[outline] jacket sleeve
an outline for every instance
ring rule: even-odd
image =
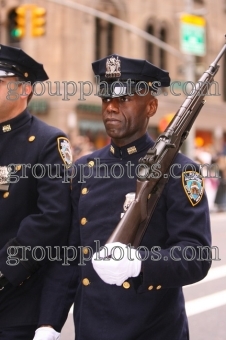
[[[47,246],[51,247],[59,245],[67,239],[70,226],[71,214],[70,191],[70,181],[64,181],[64,177],[65,167],[62,158],[58,149],[57,138],[59,137],[59,133],[54,132],[46,141],[40,150],[39,155],[35,179],[24,178],[20,181],[26,181],[23,186],[27,188],[25,193],[21,192],[22,199],[30,204],[30,214],[24,217],[18,226],[18,231],[16,237],[12,238],[0,251],[0,266],[1,270],[10,282],[16,286],[22,282],[33,273],[41,266],[46,263],[47,251]],[[7,261],[9,254],[10,248],[14,255],[17,247],[17,256],[20,260],[18,264],[14,266],[8,264]],[[22,251],[23,247],[28,247],[26,254]],[[44,260],[38,260],[44,256]],[[23,195],[28,195],[24,199]]]
[[[38,326],[45,325],[51,325],[56,331],[60,332],[67,318],[70,307],[74,301],[77,288],[80,278],[79,256],[80,252],[80,236],[78,216],[78,205],[80,193],[80,186],[78,182],[78,175],[72,181],[72,219],[70,234],[67,246],[62,250],[61,255],[62,261],[50,263],[45,279],[40,304],[40,314]]]
[[[163,193],[165,202],[166,210],[165,223],[168,236],[163,246],[153,247],[149,252],[142,250],[140,252],[142,259],[142,272],[143,282],[138,291],[141,293],[148,289],[155,289],[179,287],[193,283],[203,279],[206,276],[211,265],[211,237],[209,212],[207,199],[205,192],[198,204],[193,206],[187,196],[182,183],[182,172],[176,172],[176,179],[171,177]]]

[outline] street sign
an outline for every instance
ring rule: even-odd
[[[206,44],[205,29],[205,25],[206,23],[204,17],[188,14],[183,14],[180,18],[180,33],[181,37],[180,40],[181,50],[183,53],[190,54],[198,56],[204,56],[206,53]]]

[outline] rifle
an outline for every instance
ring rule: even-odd
[[[173,119],[162,134],[160,134],[152,148],[150,148],[145,156],[139,160],[140,168],[137,180],[135,199],[132,202],[106,243],[119,242],[135,247],[139,246],[158,201],[159,198],[169,177],[169,169],[182,144],[187,137],[192,126],[200,111],[205,103],[204,99],[220,66],[217,64],[226,50],[226,44],[225,44],[214,61],[210,65],[195,85],[194,90],[187,97],[175,115]],[[155,173],[156,168],[161,169],[161,175],[156,177]]]

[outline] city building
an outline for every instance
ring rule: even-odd
[[[70,134],[86,134],[98,148],[104,145],[107,140],[101,120],[101,102],[97,95],[97,82],[92,73],[91,63],[95,60],[114,53],[128,57],[146,59],[171,73],[172,87],[159,96],[159,108],[157,113],[150,121],[149,132],[155,139],[183,102],[188,91],[188,81],[194,83],[209,66],[216,56],[225,42],[226,0],[218,0],[217,4],[211,0],[173,0],[169,1],[159,0],[145,0],[141,2],[133,0],[82,0],[72,1],[42,0],[27,1],[11,0],[0,0],[0,43],[20,47],[44,65],[50,80],[41,84],[35,84],[34,95],[30,108],[31,112],[50,124],[58,126]],[[206,97],[206,102],[196,121],[191,135],[193,144],[206,147],[213,147],[215,152],[220,152],[223,144],[226,140],[226,53],[220,61],[220,69],[215,78],[215,82]],[[192,14],[202,18],[197,22],[193,22],[205,33],[200,37],[193,36],[194,44],[201,43],[201,50],[195,56],[190,56],[181,50],[186,38],[182,26],[188,20],[183,21],[184,14]],[[128,29],[106,20],[98,13],[88,13],[87,7],[99,11],[121,20],[119,25],[127,24],[144,31],[173,47],[178,53],[172,54]],[[26,10],[22,13],[22,31],[16,33],[15,10],[22,6]],[[35,24],[36,16],[44,19],[39,22],[41,30],[35,37]],[[35,11],[36,7],[44,8],[46,11]],[[75,8],[76,3],[86,7]],[[192,35],[192,30],[186,32]]]

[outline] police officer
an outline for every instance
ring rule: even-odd
[[[30,114],[27,108],[28,101],[31,99],[33,86],[36,81],[46,81],[48,77],[42,65],[34,60],[21,49],[0,45],[0,228],[1,232],[0,245],[0,340],[32,339],[38,320],[38,305],[44,277],[48,272],[48,260],[54,256],[53,246],[59,246],[66,243],[70,222],[70,183],[64,183],[64,173],[70,165],[71,161],[69,142],[63,132],[46,124]],[[51,333],[56,334],[55,330],[49,329]]]
[[[211,261],[207,257],[203,261],[199,255],[200,248],[210,245],[211,238],[207,199],[204,192],[202,178],[194,169],[196,165],[182,154],[178,154],[174,162],[173,172],[163,191],[142,241],[139,251],[119,242],[105,244],[124,214],[134,196],[136,189],[136,165],[154,143],[147,133],[149,119],[156,113],[158,88],[170,86],[169,73],[160,69],[145,60],[129,59],[114,54],[93,63],[93,69],[100,87],[99,95],[102,100],[102,115],[107,134],[111,137],[111,143],[105,147],[79,159],[75,164],[78,171],[73,181],[72,194],[72,202],[74,209],[71,243],[77,250],[77,257],[73,266],[62,268],[63,276],[58,267],[53,268],[43,291],[39,326],[48,325],[59,332],[67,317],[67,313],[75,291],[74,308],[74,316],[76,340],[167,340],[189,340],[189,333],[182,286],[201,280],[208,272]],[[41,327],[37,331],[35,340],[47,340]],[[194,183],[197,188],[193,198],[190,188]],[[193,171],[189,172],[190,163]],[[183,171],[185,164],[188,170]],[[193,180],[189,180],[191,173]]]

